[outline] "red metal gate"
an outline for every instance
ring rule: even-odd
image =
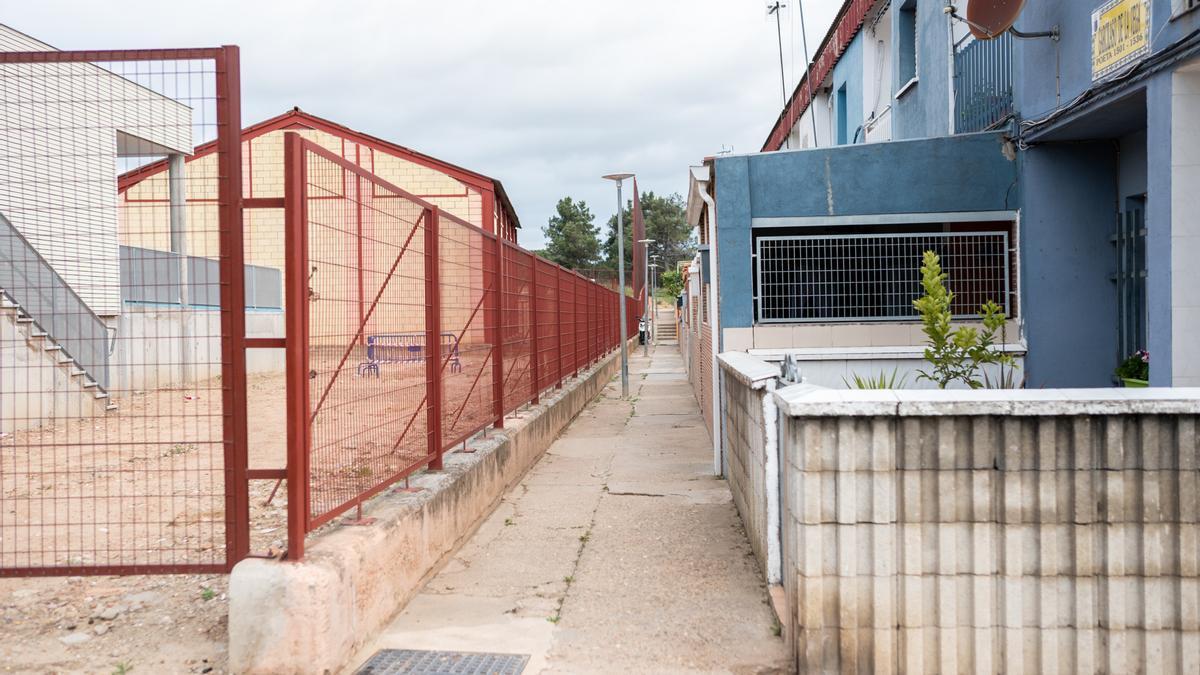
[[[286,302],[287,328],[289,559],[302,558],[305,535],[422,468],[441,469],[443,454],[488,426],[503,427],[505,416],[596,361],[617,345],[616,294],[448,213],[294,132],[285,138]]]
[[[238,48],[58,52],[30,38],[26,51],[0,54],[0,221],[0,576],[222,572],[249,553],[245,397],[245,290],[242,256],[239,71]],[[203,159],[196,152],[198,147],[211,148]]]

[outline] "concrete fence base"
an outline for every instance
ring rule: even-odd
[[[371,502],[364,514],[377,520],[369,526],[341,527],[311,538],[305,560],[295,563],[250,559],[237,564],[229,582],[229,640],[230,670],[237,673],[335,673],[348,666],[347,659],[381,630],[491,513],[504,493],[520,480],[567,425],[592,400],[619,369],[619,356],[614,353],[515,420],[510,418],[506,429],[485,441],[473,443],[474,453],[452,453],[445,457],[445,471],[415,476],[411,485],[426,489],[416,493],[391,491]]]
[[[954,673],[1197,673],[1200,664],[1200,389],[1158,389],[931,392],[909,391],[830,391],[800,385],[776,391],[781,420],[783,577],[791,617],[784,632],[800,673]]]

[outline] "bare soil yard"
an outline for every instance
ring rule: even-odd
[[[102,418],[69,421],[0,438],[0,567],[157,564],[222,564],[225,556],[225,509],[220,383],[214,380],[195,387],[135,393],[118,400],[119,409]],[[221,673],[226,671],[227,577],[223,574],[0,578],[0,673]],[[422,409],[424,366],[418,363],[383,366],[379,377],[358,375],[352,366],[338,378],[315,424],[312,484],[314,509],[330,508],[408,468],[424,454],[426,422]],[[286,392],[283,373],[248,378],[249,467],[283,468],[286,449]],[[463,350],[461,368],[446,374],[443,424],[448,439],[475,428],[491,417],[491,376],[486,350]],[[286,486],[271,480],[250,482],[251,544],[255,553],[286,550]],[[314,358],[313,398],[319,398],[335,365]],[[510,393],[524,379],[518,371],[506,385]]]

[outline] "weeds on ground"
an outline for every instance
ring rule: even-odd
[[[201,599],[207,602],[212,600],[216,597],[216,592],[211,588],[207,587],[203,587],[201,591]]]

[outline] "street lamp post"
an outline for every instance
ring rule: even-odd
[[[622,181],[634,177],[633,173],[613,173],[602,177],[616,182],[617,194],[617,233],[619,308],[619,328],[621,363],[622,398],[629,399],[629,376],[626,331],[626,302],[624,278],[623,227],[623,212]]]
[[[644,357],[648,357],[648,350],[650,339],[650,334],[649,327],[652,320],[651,302],[649,288],[649,244],[654,243],[654,239],[643,239],[636,242],[644,246],[644,266],[643,291],[646,295],[643,305],[643,322],[646,327],[645,339],[643,343],[643,353]]]

